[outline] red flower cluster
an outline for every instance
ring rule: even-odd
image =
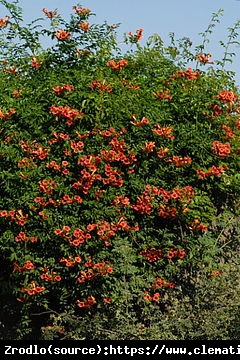
[[[85,302],[83,301],[77,300],[77,305],[81,308],[89,309],[94,305],[96,304],[96,300],[95,297],[91,296],[88,296],[87,300]]]
[[[60,165],[57,165],[56,161],[51,161],[51,162],[46,164],[46,167],[50,169],[52,168],[53,169],[56,171],[60,172],[65,175],[68,175],[69,174],[69,170],[67,169],[68,163],[68,161],[62,161],[61,167]]]
[[[106,191],[107,190],[99,189],[95,189],[96,200],[99,201],[101,197]]]
[[[118,70],[116,71],[122,70],[122,68],[128,65],[128,60],[123,59],[118,61],[119,62],[115,62],[115,60],[113,59],[109,61],[108,61],[106,65],[111,67],[114,70]]]
[[[166,148],[160,147],[159,151],[157,152],[157,156],[160,158],[164,157],[168,152],[169,150],[169,148]]]
[[[102,221],[104,222],[98,222],[95,224],[97,231],[97,235],[98,235],[100,240],[104,242],[105,246],[109,246],[110,244],[110,239],[116,235],[115,230],[117,230],[116,226],[114,229],[113,229],[111,225],[106,221]]]
[[[29,260],[21,267],[15,262],[14,261],[13,268],[15,270],[21,272],[35,269],[35,267],[33,263]]]
[[[0,217],[5,217],[6,219],[15,221],[16,224],[22,226],[24,226],[26,223],[27,217],[28,219],[28,214],[24,215],[23,214],[21,209],[19,210],[10,210],[8,213],[6,210],[2,210],[0,213]]]
[[[174,288],[175,286],[175,284],[171,282],[169,282],[158,277],[154,280],[156,280],[156,283],[150,287],[152,288],[150,289],[165,288]]]
[[[37,166],[33,161],[33,159],[30,159],[26,157],[25,156],[22,160],[18,161],[18,167],[22,167],[24,168],[33,166]]]
[[[154,262],[161,259],[162,257],[162,250],[160,249],[155,249],[150,246],[147,246],[149,247],[144,249],[138,254],[144,257],[150,262]]]
[[[212,279],[213,278],[217,277],[223,273],[223,271],[221,270],[211,270],[209,271],[209,275]]]
[[[12,108],[11,108],[9,112],[5,113],[4,114],[0,108],[0,119],[4,120],[8,120],[8,118],[13,114],[17,112]]]
[[[199,219],[196,218],[196,220],[195,218],[190,226],[188,226],[189,229],[194,231],[197,232],[203,230],[203,231],[207,231],[208,229],[205,225],[201,223]]]
[[[92,154],[90,155],[84,155],[78,160],[78,164],[79,164],[85,167],[94,173],[98,170],[97,166],[101,163],[101,158],[98,156],[96,156]]]
[[[143,118],[139,121],[138,122],[135,115],[132,115],[131,118],[132,119],[136,122],[131,122],[133,121],[129,122],[135,126],[139,127],[143,127],[143,125],[149,124],[149,119],[145,117],[141,117]]]
[[[126,220],[123,219],[126,217],[122,216],[118,221],[117,223],[111,225],[111,229],[115,231],[117,230],[121,231],[119,230],[125,230],[123,231],[129,232],[131,230],[138,231],[139,229],[138,225],[136,225],[132,227],[130,226]]]
[[[137,34],[133,35],[132,32],[128,32],[128,34],[130,37],[132,42],[136,42],[140,41],[143,37],[143,31],[145,31],[141,28],[137,30],[136,29],[136,33]]]
[[[68,140],[69,139],[69,135],[68,134],[60,133],[59,136],[55,130],[53,133],[52,131],[52,134],[54,138],[49,140],[48,143],[51,145],[55,143],[58,143],[64,140]]]
[[[150,185],[146,185],[146,187],[142,195],[139,198],[138,196],[136,205],[131,205],[132,209],[136,210],[142,214],[150,214],[152,210],[153,206],[153,201],[156,196],[163,196],[165,203],[172,199],[179,200],[177,201],[183,202],[181,201],[189,202],[194,195],[194,191],[191,186],[187,186],[180,189],[178,187],[174,188],[172,192],[167,191],[162,188],[158,189],[155,187],[151,187]],[[171,206],[167,206],[160,203],[159,210],[159,215],[165,218],[170,217],[176,217],[176,211],[175,207]]]
[[[146,291],[145,294],[144,299],[148,301],[153,302],[155,305],[160,299],[160,294],[161,293],[157,292],[152,296],[150,295],[148,291]]]
[[[44,148],[34,140],[32,144],[29,144],[29,143],[27,140],[24,144],[24,142],[22,139],[20,142],[22,150],[25,152],[29,153],[33,159],[36,158],[43,160],[47,157],[50,151],[50,149],[46,149]]]
[[[21,241],[25,242],[29,241],[33,243],[38,241],[37,238],[38,237],[33,236],[29,237],[24,233],[26,232],[20,232],[15,238],[16,242],[21,242]]]
[[[92,133],[95,134],[96,130],[98,134],[102,137],[109,137],[114,136],[116,131],[115,130],[113,127],[111,127],[107,130],[104,130],[102,131],[96,126],[93,131]]]
[[[55,105],[52,105],[50,109],[50,110],[52,114],[56,115],[56,119],[57,121],[59,116],[60,117],[66,119],[67,119],[67,125],[71,126],[76,120],[82,117],[83,113],[82,113],[75,109],[71,109],[67,104],[65,107],[61,106],[56,107]]]
[[[106,304],[110,304],[111,303],[111,299],[108,297],[103,299],[105,300],[104,301]]]
[[[5,16],[5,18],[0,18],[0,27],[2,28],[6,26],[10,17],[9,16]]]
[[[58,86],[52,89],[53,91],[53,93],[55,93],[59,96],[63,94],[63,93],[67,91],[70,92],[74,89],[74,86],[72,85],[65,84],[61,86]]]
[[[45,211],[41,211],[37,214],[39,214],[40,217],[41,215],[42,220],[47,220],[45,219],[49,218],[49,215],[47,215],[43,212]]]
[[[105,85],[106,80],[104,79],[101,84],[99,81],[95,80],[91,83],[91,88],[93,92],[96,88],[100,90],[99,91],[103,93],[103,92],[108,91],[106,92],[111,93],[112,91],[111,84],[109,84]]]
[[[141,214],[148,214],[148,216],[151,212],[153,207],[153,203],[154,196],[151,196],[151,190],[150,188],[146,186],[146,188],[143,193],[142,195],[137,198],[136,205],[131,205],[131,208],[137,211]]]
[[[57,10],[52,11],[54,12],[50,11],[46,11],[48,10],[45,8],[43,8],[42,11],[49,19],[53,19],[57,14]]]
[[[207,53],[209,54],[203,55],[202,53],[198,53],[200,54],[197,54],[196,59],[200,62],[206,64],[214,64],[214,62],[209,61],[211,57],[211,54]]]
[[[194,190],[192,186],[187,186],[180,189],[177,187],[174,188],[172,192],[166,191],[165,189],[161,188],[158,190],[158,195],[161,196],[159,195],[163,196],[164,200],[164,201],[168,201],[171,199],[175,199],[181,201],[185,201],[189,202],[194,195]]]
[[[90,257],[89,261],[86,262],[85,265],[88,269],[87,272],[83,271],[81,271],[81,273],[80,277],[78,277],[77,281],[80,283],[82,283],[86,281],[89,281],[96,277],[96,276],[101,275],[112,274],[113,272],[113,268],[105,263],[105,262],[103,259],[102,261],[98,263],[94,263]]]
[[[5,145],[9,143],[10,142],[11,142],[16,138],[17,132],[15,132],[13,133],[8,135],[3,141]],[[1,128],[0,132],[1,134],[3,130]],[[3,157],[3,154],[2,155]]]
[[[44,63],[41,61],[37,61],[37,57],[35,56],[31,58],[33,59],[32,60],[31,65],[36,69],[40,68],[40,66]]]
[[[80,22],[78,25],[78,27],[79,27],[85,32],[87,32],[89,29],[89,25],[88,21],[82,21],[84,22]]]
[[[59,236],[64,237],[68,236],[69,233],[71,229],[69,226],[65,225],[64,225],[62,229],[61,231],[61,229],[57,229],[55,230],[55,234]]]
[[[36,203],[40,203],[38,204],[43,208],[47,207],[50,204],[57,208],[58,207],[60,206],[61,202],[60,200],[54,200],[51,198],[50,198],[46,200],[44,199],[46,198],[37,196],[34,200]],[[45,212],[39,212],[39,214],[41,217],[42,215],[44,219],[45,218],[44,213]]]
[[[227,102],[231,105],[238,99],[237,95],[232,91],[230,91],[223,89],[219,94],[217,97],[222,101]]]
[[[111,205],[115,207],[119,213],[122,210],[118,209],[121,207],[125,207],[130,205],[130,201],[129,198],[123,195],[124,196],[117,196],[116,194],[115,198],[116,199],[111,202]]]
[[[180,70],[177,73],[175,77],[175,75],[171,76],[171,79],[174,80],[177,78],[185,78],[189,81],[194,81],[199,79],[200,77],[200,73],[197,69],[194,73],[193,70],[193,69],[189,67],[186,71]]]
[[[82,177],[76,182],[71,186],[77,190],[81,190],[84,194],[88,193],[95,180],[96,180],[100,181],[102,178],[100,174],[96,174],[97,170],[98,170],[97,166],[101,161],[101,159],[97,156],[91,155],[87,156],[84,155],[78,160],[78,164],[80,164],[90,170],[92,172],[90,172],[85,169],[81,170]]]
[[[62,335],[65,333],[65,329],[64,327],[56,326],[51,326],[49,325],[45,327],[45,330],[42,326],[42,330],[44,334],[46,328],[46,331],[51,331],[53,333],[58,333]]]
[[[145,142],[145,145],[143,149],[144,152],[149,153],[153,152],[155,147],[155,142],[151,141],[149,142]]]
[[[154,128],[155,129],[151,130],[161,137],[166,138],[170,138],[168,139],[174,140],[175,137],[172,135],[171,134],[173,130],[173,127],[171,126],[164,126],[161,128],[159,124],[155,124],[154,127]]]
[[[166,219],[167,218],[176,218],[177,216],[177,210],[174,206],[170,206],[165,204],[160,204],[159,207],[159,215],[164,218]]]
[[[65,232],[59,229],[55,230],[55,233],[60,236],[67,238],[71,244],[76,246],[80,243],[83,243],[85,240],[85,238],[91,238],[91,236],[88,232],[96,230],[96,234],[98,235],[99,240],[103,241],[106,246],[110,246],[110,239],[116,235],[116,231],[121,231],[121,230],[129,232],[130,230],[138,231],[138,225],[131,227],[124,218],[123,215],[118,221],[118,222],[114,224],[110,224],[106,221],[100,221],[95,224],[88,224],[86,228],[88,230],[75,229],[73,236],[77,237],[78,238],[72,241],[72,238],[68,236]],[[69,234],[70,229],[71,228],[67,227],[67,228]],[[65,225],[65,229],[66,231],[66,227]]]
[[[170,90],[171,89],[166,89],[165,93],[163,90],[161,90],[158,92],[153,92],[153,95],[159,99],[165,99],[172,100],[172,96],[170,94],[169,96]]]
[[[169,162],[174,163],[175,166],[180,167],[185,165],[186,164],[190,164],[192,161],[192,159],[188,156],[181,157],[177,156],[173,156],[171,159],[170,157],[165,161]]]
[[[45,290],[45,288],[43,287],[37,286],[36,282],[32,281],[32,283],[31,281],[28,287],[25,286],[21,288],[23,289],[20,289],[24,292],[27,292],[27,294],[33,296],[39,294]]]
[[[13,66],[10,68],[4,66],[3,69],[4,72],[8,74],[12,74],[11,75],[13,74],[17,76],[21,75],[17,72],[17,70],[16,66]],[[4,62],[5,65],[7,62]]]
[[[225,124],[222,124],[222,128],[225,132],[226,134],[226,138],[229,139],[234,138],[235,136],[235,135],[232,130],[231,127]]]
[[[57,185],[58,184],[53,181],[54,180],[48,179],[50,180],[45,179],[41,181],[39,181],[40,188],[39,186],[39,192],[43,192],[47,194],[52,194]]]
[[[84,143],[82,141],[78,141],[76,142],[75,140],[71,140],[70,142],[70,146],[73,151],[74,154],[78,154],[78,153],[82,152],[82,151],[84,147]],[[65,152],[68,150],[66,150],[64,151],[66,155],[69,155],[69,157],[71,153],[66,154],[68,153]]]
[[[70,244],[76,247],[80,244],[84,243],[85,241],[85,239],[90,239],[91,237],[90,232],[89,234],[90,228],[88,225],[88,229],[83,230],[79,228],[76,228],[73,232],[73,236],[69,236],[71,229],[70,227],[65,225],[66,226],[63,226],[62,230],[58,228],[58,229],[55,230],[55,234],[68,240]]]
[[[120,171],[116,171],[118,170],[112,168],[110,164],[106,164],[105,167],[105,172],[106,178],[103,179],[103,183],[104,185],[108,185],[116,187],[121,187],[123,184],[123,180],[121,177],[122,173]]]
[[[220,109],[218,105],[216,104],[210,104],[210,108],[214,109],[213,110],[214,117],[215,116],[219,116],[223,113],[223,109]]]
[[[175,258],[183,259],[185,255],[185,250],[183,249],[179,250],[175,248],[171,248],[167,254],[166,256],[170,259]]]
[[[175,286],[175,284],[162,279],[157,277],[155,280],[156,280],[156,283],[149,288],[153,289],[172,288],[176,287]],[[160,296],[161,296],[159,292],[157,292],[152,295],[147,291],[145,291],[145,294],[144,299],[148,301],[152,302],[155,304],[160,300]]]
[[[59,28],[55,34],[55,36],[59,39],[57,40],[63,41],[71,37],[72,35],[72,34]]]
[[[69,258],[62,257],[60,261],[60,262],[64,263],[66,267],[72,267],[78,263],[82,261],[81,255],[80,257],[79,255],[73,258],[70,256],[67,257]]]
[[[228,170],[228,168],[227,166],[223,166],[215,167],[217,166],[212,166],[209,170],[204,172],[204,171],[200,169],[195,172],[200,176],[198,177],[202,179],[204,178],[212,176],[220,177],[222,173],[226,170]]]
[[[69,237],[68,240],[70,244],[76,247],[77,246],[80,244],[84,243],[86,239],[90,239],[91,237],[90,232],[89,234],[89,229],[81,230],[83,229],[77,228],[73,231],[73,236],[74,238]]]
[[[101,180],[101,178],[102,178],[100,174],[95,174],[92,170],[92,173],[88,172],[86,169],[82,169],[84,170],[81,170],[82,177],[71,186],[75,189],[81,191],[85,194],[89,194],[88,193],[95,180]]]
[[[43,272],[45,273],[41,274],[40,278],[45,281],[48,282],[53,282],[57,281],[57,282],[61,281],[61,276],[60,276],[55,273],[56,272],[50,273],[47,271],[48,272]]]
[[[128,165],[133,163],[138,160],[137,159],[132,151],[127,156],[125,153],[126,145],[124,141],[124,139],[118,140],[119,135],[120,137],[120,133],[119,132],[109,143],[110,147],[111,145],[111,150],[102,150],[100,153],[101,158],[105,161],[111,162],[115,162],[116,161],[121,162],[126,165]]]
[[[88,269],[86,273],[86,271],[81,271],[81,273],[79,277],[77,279],[78,282],[81,283],[88,281],[90,281],[94,279],[94,278],[98,276],[98,272],[94,272],[93,269]]]
[[[82,8],[82,6],[81,6],[78,8],[77,6],[73,6],[73,8],[71,9],[75,10],[76,14],[83,18],[87,17],[91,11],[89,8]]]
[[[130,88],[128,89],[139,90],[140,87],[139,84],[134,85],[133,86],[131,82],[127,83],[124,77],[122,80],[122,84],[126,87]]]
[[[218,156],[223,157],[227,156],[229,155],[231,151],[230,148],[230,144],[228,143],[223,144],[218,141],[214,141],[213,144],[212,148],[213,150]]]
[[[82,203],[83,200],[82,199],[79,195],[75,195],[73,198],[71,197],[67,194],[66,193],[63,197],[61,203],[62,201],[62,204],[80,203]]]

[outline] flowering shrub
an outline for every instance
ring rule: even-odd
[[[172,46],[164,49],[157,39],[152,39],[145,48],[139,44],[143,36],[143,29],[128,33],[124,42],[136,45],[136,51],[130,50],[123,54],[117,46],[115,26],[91,24],[91,10],[76,4],[69,23],[65,22],[57,11],[41,10],[50,22],[50,27],[33,34],[30,29],[20,25],[21,11],[16,2],[1,1],[10,12],[0,23],[5,46],[0,76],[3,90],[0,105],[0,180],[1,188],[0,211],[0,245],[2,257],[1,274],[3,283],[2,296],[4,313],[10,316],[11,329],[5,330],[4,338],[31,339],[48,338],[83,339],[148,339],[153,320],[161,327],[161,317],[170,316],[175,300],[188,295],[191,301],[197,301],[193,281],[204,267],[204,281],[211,286],[212,274],[222,274],[221,263],[237,253],[239,189],[239,118],[240,106],[238,93],[230,74],[213,68],[193,69],[186,64],[180,68],[171,53]],[[48,50],[40,49],[36,37],[49,35],[54,43]],[[197,52],[195,59],[206,67],[211,56]],[[15,45],[14,55],[6,39],[13,38],[21,34],[21,42]],[[231,234],[223,236],[231,228]]]

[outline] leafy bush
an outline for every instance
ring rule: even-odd
[[[239,277],[237,268],[239,264],[239,156],[240,104],[232,73],[221,68],[227,58],[228,46],[223,60],[217,68],[211,66],[210,55],[203,52],[209,29],[203,34],[204,44],[193,49],[189,39],[183,39],[176,48],[173,36],[167,48],[156,34],[143,46],[139,45],[144,31],[139,29],[134,33],[125,34],[125,43],[131,47],[123,54],[116,41],[118,26],[90,24],[91,10],[75,5],[69,22],[64,21],[56,11],[42,10],[51,23],[49,29],[40,28],[41,18],[26,27],[22,23],[22,13],[17,1],[9,2],[1,0],[11,14],[1,21],[1,43],[3,56],[0,76],[2,95],[0,100],[1,136],[0,146],[1,166],[0,233],[1,263],[2,339],[79,339],[83,340],[106,339],[238,339],[239,325],[236,320],[239,309]],[[45,49],[39,44],[43,35],[52,38],[52,46]],[[196,58],[196,68],[188,67],[188,63]],[[211,28],[219,17],[214,13]]]

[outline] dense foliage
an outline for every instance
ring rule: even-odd
[[[91,22],[92,12],[79,4],[73,7],[70,20],[66,21],[55,11],[43,10],[43,15],[49,18],[50,26],[46,29],[41,18],[24,27],[18,1],[9,2],[1,0],[10,14],[0,20],[2,61],[0,75],[1,94],[0,105],[0,178],[1,320],[1,339],[80,339],[84,340],[105,339],[174,339],[238,339],[240,334],[239,319],[239,159],[240,105],[238,91],[231,73],[222,68],[228,56],[228,45],[223,60],[213,65],[210,54],[205,52],[206,37],[220,15],[214,13],[212,23],[203,35],[203,45],[194,47],[189,38],[177,43],[172,35],[170,46],[165,46],[159,36],[154,35],[142,46],[143,29],[125,35],[124,44],[128,49],[123,53],[117,42],[117,25],[96,25]],[[52,39],[52,45],[47,48],[41,46],[44,36]],[[236,28],[232,28],[231,36],[235,36]]]

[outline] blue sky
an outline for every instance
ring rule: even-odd
[[[193,46],[201,45],[201,38],[199,33],[204,32],[208,26],[213,13],[217,13],[220,8],[224,10],[223,16],[220,17],[220,22],[213,30],[208,47],[208,52],[212,54],[212,60],[221,60],[223,55],[223,50],[218,41],[226,42],[228,34],[228,28],[233,27],[236,22],[240,19],[240,1],[234,0],[203,0],[199,1],[191,0],[149,0],[145,1],[135,0],[66,0],[20,0],[19,3],[23,10],[24,19],[28,22],[44,15],[41,10],[45,7],[49,11],[57,10],[66,19],[72,11],[72,7],[78,3],[84,7],[88,7],[97,16],[89,18],[92,23],[102,23],[106,20],[111,25],[117,23],[121,24],[118,31],[120,36],[130,31],[135,33],[136,29],[144,28],[144,40],[155,33],[159,34],[166,46],[169,40],[169,33],[173,32],[176,38],[189,37],[193,42]],[[228,65],[228,69],[236,72],[236,83],[240,85],[240,46],[236,45],[230,48],[230,51],[236,53],[232,64]],[[0,4],[0,17],[5,17],[7,14],[4,8]],[[236,40],[240,41],[240,36]]]

